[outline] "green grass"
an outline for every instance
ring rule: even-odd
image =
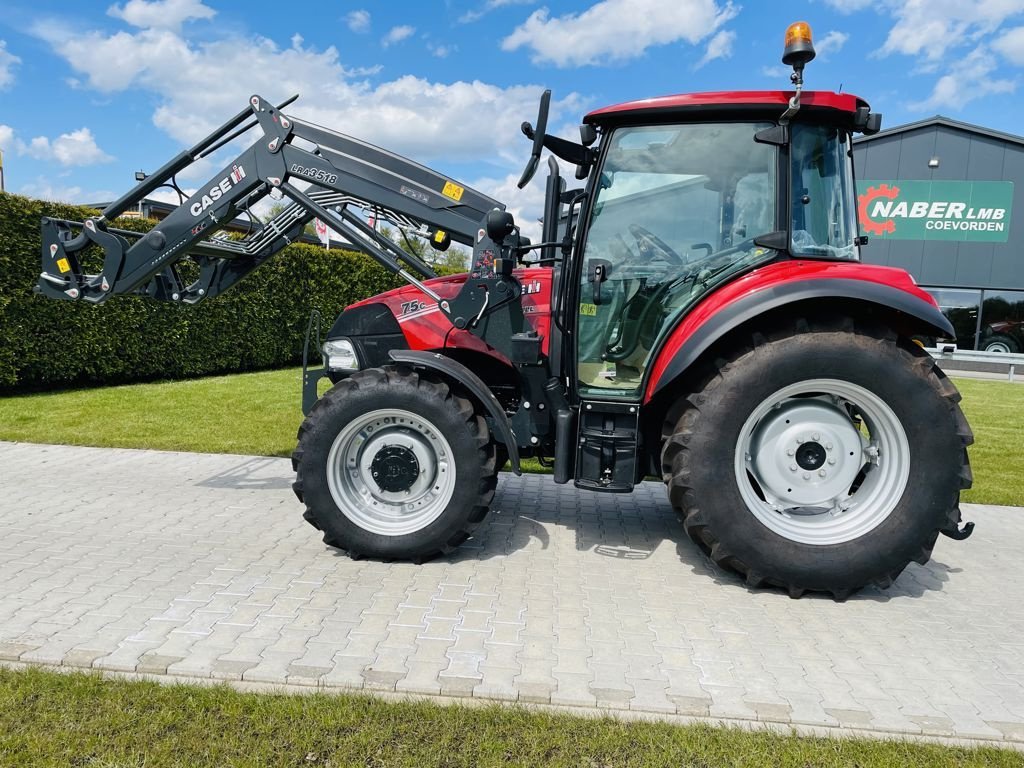
[[[832,766],[886,767],[1021,766],[1021,753],[989,747],[969,748],[896,741],[808,738],[702,725],[690,726],[584,718],[514,707],[470,707],[389,701],[354,695],[243,694],[229,689],[103,679],[94,674],[61,674],[32,669],[21,671],[0,669],[0,765],[164,766],[466,766],[686,766],[783,766],[825,768]]]
[[[1024,506],[1024,385],[1007,382],[959,378],[954,381],[963,395],[962,407],[974,431],[975,443],[969,450],[974,477],[974,486],[962,496],[967,502]]]
[[[301,373],[298,368],[184,381],[77,390],[0,398],[0,440],[260,455],[289,456],[294,447],[296,431],[302,418],[300,410]],[[964,395],[963,407],[974,430],[977,443],[970,449],[976,485],[963,496],[969,502],[1024,506],[1024,449],[1020,437],[1024,432],[1024,386],[1007,382],[958,379],[956,383]],[[540,471],[538,463],[530,461],[523,466],[529,471]]]

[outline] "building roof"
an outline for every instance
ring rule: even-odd
[[[935,116],[915,122],[897,126],[881,131],[875,135],[857,137],[853,143],[866,142],[915,130],[939,126],[976,134],[1001,141],[1024,145],[1024,137],[991,129],[960,121],[940,115]]]

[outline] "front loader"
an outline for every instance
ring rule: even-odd
[[[118,294],[142,294],[157,300],[196,303],[228,289],[294,239],[316,216],[409,285],[353,304],[337,317],[322,346],[323,370],[304,372],[302,424],[293,458],[296,493],[325,542],[354,556],[421,561],[452,552],[484,520],[502,467],[520,474],[522,457],[534,457],[553,469],[553,481],[593,492],[629,492],[645,477],[661,478],[689,536],[717,562],[740,573],[750,586],[775,585],[790,592],[825,591],[840,599],[869,583],[887,587],[911,561],[926,563],[939,534],[966,539],[974,524],[960,525],[959,494],[972,483],[966,448],[973,441],[954,386],[911,338],[953,336],[949,321],[905,271],[862,264],[851,151],[852,135],[880,130],[880,117],[855,95],[803,91],[803,66],[814,57],[809,28],[801,22],[787,29],[784,63],[793,67],[793,91],[707,93],[648,99],[595,110],[583,119],[578,143],[546,133],[550,91],[543,95],[537,125],[522,124],[534,147],[519,186],[530,182],[546,150],[575,168],[579,187],[571,188],[549,156],[542,240],[531,244],[499,202],[405,158],[291,116],[260,97],[207,139],[174,159],[96,217],[81,223],[44,218],[40,292],[48,297],[98,303]],[[258,124],[262,136],[146,235],[117,230],[109,222],[192,163]],[[442,278],[377,230],[380,220],[444,249],[452,240],[473,248],[468,273]],[[235,241],[215,234],[266,196],[288,201],[281,212]],[[87,249],[95,244],[104,255],[90,267]],[[321,376],[334,386],[318,398]]]

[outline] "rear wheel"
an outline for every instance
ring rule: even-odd
[[[939,531],[953,529],[959,520],[958,496],[972,481],[966,451],[973,437],[957,403],[960,394],[926,353],[884,329],[828,326],[801,321],[768,337],[757,334],[754,345],[715,362],[699,391],[682,401],[668,419],[662,461],[671,501],[682,514],[687,532],[721,564],[745,575],[750,585],[772,584],[786,588],[795,597],[807,590],[829,591],[839,599],[870,583],[887,586],[910,561],[927,562]]]
[[[1016,340],[1011,336],[1000,334],[996,334],[989,337],[983,343],[983,350],[987,352],[995,352],[1005,354],[1017,354],[1020,350],[1020,346]]]
[[[486,423],[468,400],[453,392],[447,383],[399,366],[361,371],[340,382],[319,400],[299,430],[299,443],[292,460],[297,474],[294,491],[306,505],[305,519],[324,533],[324,542],[347,551],[350,555],[422,561],[451,551],[469,536],[486,514],[496,484],[495,457]]]

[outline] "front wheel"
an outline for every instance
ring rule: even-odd
[[[807,590],[828,591],[840,599],[868,584],[889,585],[910,561],[927,562],[939,532],[954,530],[959,519],[958,496],[971,480],[966,450],[973,438],[959,407],[957,390],[924,351],[880,328],[829,327],[801,321],[768,337],[756,334],[754,345],[716,363],[699,391],[686,398],[669,418],[662,459],[671,502],[682,513],[687,533],[720,563],[745,575],[750,585],[774,584],[797,596]]]
[[[446,383],[400,366],[358,372],[338,383],[318,401],[299,430],[299,442],[292,461],[297,474],[294,490],[306,506],[305,519],[324,533],[324,541],[353,555],[421,561],[449,552],[468,537],[485,516],[496,485],[495,455],[485,420],[474,409],[470,401],[455,392]]]

